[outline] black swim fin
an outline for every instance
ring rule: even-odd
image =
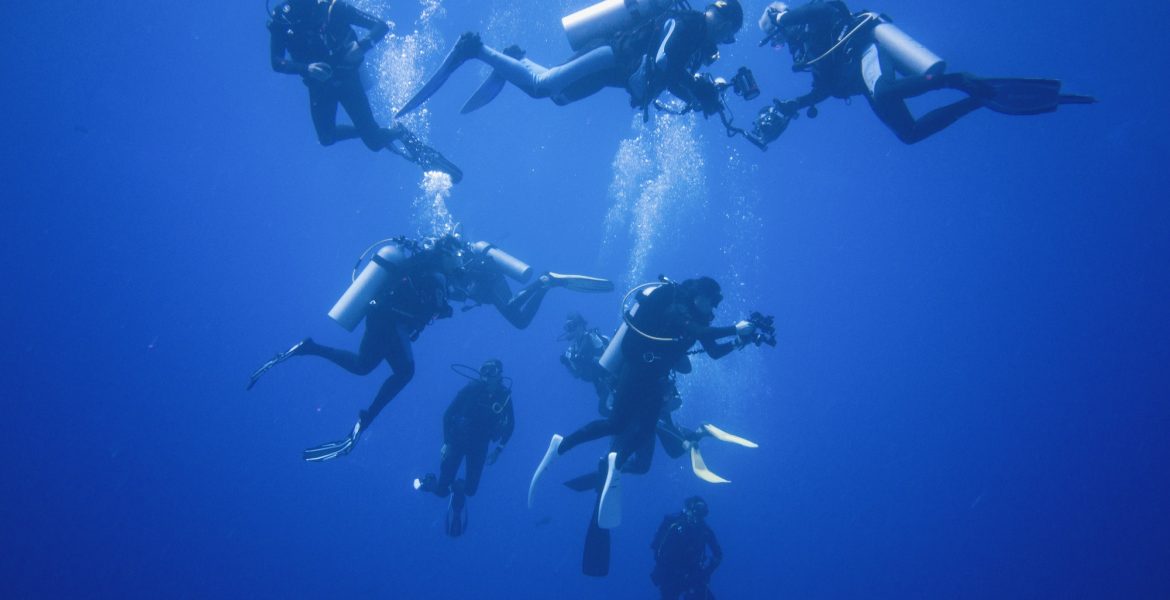
[[[611,535],[609,530],[599,528],[598,523],[598,512],[600,504],[600,495],[591,514],[587,531],[583,555],[582,570],[583,574],[594,577],[603,577],[608,575],[610,561]]]
[[[581,492],[588,491],[599,491],[604,482],[604,474],[596,471],[592,471],[564,482],[565,486],[575,491]]]
[[[298,342],[286,351],[279,353],[260,367],[251,373],[249,382],[245,390],[250,390],[266,372],[278,364],[298,354],[301,349],[309,340],[307,338]]]
[[[452,537],[459,537],[465,532],[468,524],[468,515],[466,505],[466,497],[463,480],[456,480],[452,485],[452,493],[446,518],[446,533]]]
[[[465,62],[475,56],[482,44],[478,35],[470,32],[462,35],[436,71],[416,94],[408,100],[404,106],[395,114],[396,118],[413,111],[424,103],[442,87],[450,76]]]
[[[1062,104],[1084,104],[1095,103],[1096,99],[1089,96],[1064,94],[1060,93],[1062,84],[1060,80],[1039,78],[979,78],[978,83],[989,88],[990,93],[983,101],[984,106],[992,111],[1010,115],[1035,115],[1055,111]]]
[[[462,170],[446,158],[438,151],[426,144],[403,126],[397,125],[393,131],[395,137],[386,145],[387,149],[420,166],[424,172],[433,171],[438,171],[446,173],[451,177],[453,183],[459,183],[463,177]]]
[[[460,110],[461,114],[466,114],[475,111],[494,100],[502,90],[507,82],[505,78],[494,69],[489,76],[468,99]],[[518,46],[512,45],[502,50],[503,54],[518,60],[524,57],[525,51]]]

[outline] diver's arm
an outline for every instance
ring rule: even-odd
[[[286,45],[282,36],[274,32],[270,36],[270,59],[273,70],[280,73],[293,74],[304,76],[308,76],[308,65],[303,63],[297,62],[286,56]]]
[[[339,11],[347,24],[367,29],[369,33],[357,43],[362,51],[367,51],[384,38],[393,26],[393,22],[380,20],[370,14],[346,4],[339,3],[334,10]]]
[[[821,25],[830,24],[833,18],[838,14],[836,8],[828,3],[810,3],[791,8],[782,13],[777,14],[773,22],[777,25],[785,27],[807,25]]]
[[[509,441],[514,431],[515,422],[513,406],[509,392],[505,409],[506,415],[506,421],[498,441],[498,449],[502,449]]]
[[[727,327],[705,327],[697,337],[704,350],[710,358],[717,360],[732,352],[737,346],[733,343],[721,343],[717,340],[727,337],[738,336],[735,325]]]
[[[673,522],[670,515],[663,519],[649,547],[654,551],[656,556]]]
[[[794,110],[799,110],[814,106],[829,97],[830,93],[824,89],[814,87],[808,94],[799,97],[787,103],[781,103],[789,106],[793,106]],[[790,103],[795,103],[794,105]]]

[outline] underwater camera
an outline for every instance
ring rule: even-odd
[[[745,134],[756,143],[765,146],[778,138],[786,129],[791,121],[797,114],[783,111],[776,103],[761,109],[755,120],[751,131]]]
[[[777,342],[775,335],[774,317],[770,315],[766,316],[758,312],[752,312],[747,320],[756,326],[756,331],[749,341],[757,346],[765,344],[771,347],[776,346]]]
[[[740,67],[732,79],[731,85],[735,94],[748,101],[752,100],[759,96],[760,90],[753,73],[748,67]]]

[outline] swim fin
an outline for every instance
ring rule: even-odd
[[[708,469],[702,457],[698,445],[691,446],[690,454],[693,473],[701,479],[710,483],[730,483],[730,481],[719,476]]]
[[[563,287],[570,290],[582,292],[595,293],[603,293],[613,291],[614,285],[611,281],[606,279],[582,275],[564,274],[549,272],[545,274],[549,279],[551,285]]]
[[[607,457],[608,465],[606,479],[601,491],[598,509],[597,524],[602,529],[612,529],[621,525],[622,511],[620,477],[620,470],[616,464],[617,452],[610,452]]]
[[[442,87],[446,81],[462,64],[476,55],[482,46],[482,42],[477,34],[468,32],[462,35],[436,71],[416,94],[395,114],[395,119],[413,111],[424,103]]]
[[[466,506],[466,497],[463,480],[456,480],[452,485],[452,493],[446,518],[446,533],[452,537],[459,537],[465,532],[468,524],[468,514]]]
[[[341,440],[330,442],[304,450],[303,455],[304,460],[311,462],[322,462],[331,460],[347,454],[352,450],[362,430],[362,420],[359,418],[349,436]]]
[[[528,495],[528,508],[532,508],[534,501],[534,492],[536,483],[543,473],[558,455],[559,447],[564,438],[558,434],[554,434],[544,456],[538,466],[531,480]]]
[[[600,487],[604,482],[601,474],[596,471],[592,471],[564,482],[565,486],[575,491],[581,492],[588,491],[599,491]]]
[[[588,524],[583,555],[582,568],[583,575],[597,577],[603,577],[608,574],[610,562],[611,534],[609,530],[598,527],[598,517],[600,502],[594,502],[594,507]]]
[[[758,448],[758,444],[746,439],[726,432],[718,428],[711,424],[704,424],[703,429],[714,438],[724,442],[732,443],[738,445],[749,448]]]
[[[463,173],[461,169],[443,156],[440,152],[426,144],[404,127],[398,125],[393,130],[395,137],[386,145],[387,149],[420,166],[424,172],[435,171],[446,173],[451,177],[453,183],[459,183],[463,177]]]
[[[494,69],[489,76],[468,99],[460,110],[461,114],[467,114],[480,108],[494,100],[502,90],[507,82],[505,78]],[[502,50],[503,54],[518,60],[524,57],[525,51],[518,46],[512,45]]]
[[[279,353],[273,358],[251,373],[249,382],[245,390],[250,390],[266,372],[278,364],[297,354],[300,350],[309,340],[307,338],[298,342],[286,351]]]
[[[1096,99],[1089,96],[1060,94],[1062,84],[1061,80],[1038,78],[981,78],[977,81],[991,90],[989,97],[983,99],[983,105],[992,111],[1010,115],[1035,115],[1054,111],[1062,104],[1084,104],[1095,103]]]

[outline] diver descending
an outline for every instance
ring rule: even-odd
[[[270,360],[252,373],[247,388],[251,389],[263,375],[277,365],[295,356],[320,356],[357,375],[368,375],[385,359],[393,373],[384,383],[368,408],[361,411],[349,435],[342,439],[304,450],[304,460],[317,462],[330,460],[349,454],[359,438],[381,411],[412,380],[415,368],[411,344],[427,326],[437,320],[451,317],[454,313],[450,302],[476,298],[470,284],[491,280],[497,297],[508,301],[496,306],[510,322],[521,328],[531,320],[548,290],[554,287],[586,291],[613,289],[609,280],[585,276],[546,273],[509,300],[505,275],[520,278],[529,276],[532,268],[487,242],[465,243],[458,233],[418,241],[403,237],[380,241],[363,252],[354,271],[352,283],[328,313],[331,318],[350,332],[364,319],[366,328],[357,353],[327,347],[307,338]],[[359,272],[362,260],[376,248],[376,252]]]
[[[329,146],[339,141],[360,138],[369,149],[375,152],[386,149],[418,165],[425,171],[443,171],[456,183],[462,179],[462,171],[436,150],[428,146],[399,123],[388,129],[380,127],[376,121],[359,75],[359,70],[366,52],[385,37],[394,26],[393,22],[380,20],[340,0],[288,0],[271,12],[269,21],[271,65],[279,73],[299,75],[308,89],[312,119],[320,144]],[[339,103],[352,120],[352,125],[336,124]],[[359,40],[354,26],[368,30],[367,36]]]
[[[766,37],[759,45],[789,46],[795,72],[810,72],[813,77],[811,93],[792,100],[778,101],[760,111],[749,138],[762,147],[778,138],[802,109],[811,119],[817,115],[816,105],[831,96],[844,99],[864,95],[876,115],[904,144],[915,144],[942,130],[980,107],[1008,115],[1033,115],[1055,111],[1061,104],[1086,104],[1096,102],[1091,96],[1061,94],[1060,80],[1017,78],[980,78],[967,73],[945,73],[945,62],[892,24],[888,17],[872,12],[851,13],[843,2],[814,0],[796,8],[776,1],[766,8],[758,23]],[[968,97],[936,109],[916,119],[907,107],[906,100],[940,89],[958,90]]]
[[[651,574],[652,581],[659,588],[661,600],[710,600],[714,598],[708,587],[711,576],[722,562],[722,551],[711,528],[704,522],[710,511],[705,501],[696,495],[685,499],[683,512],[665,517],[659,527],[650,546],[654,554],[655,566]]]
[[[602,576],[608,573],[609,531],[621,523],[620,476],[622,472],[643,473],[648,470],[656,431],[671,381],[670,371],[690,372],[688,352],[697,341],[712,359],[719,359],[748,344],[774,342],[768,319],[743,320],[732,326],[712,327],[714,311],[723,298],[718,283],[707,276],[676,283],[664,280],[635,287],[626,297],[636,296],[636,303],[627,310],[623,306],[623,321],[600,360],[600,364],[615,377],[613,409],[607,418],[591,422],[565,437],[555,434],[530,483],[528,502],[532,507],[536,483],[556,458],[582,443],[608,436],[612,438],[610,450],[600,465],[598,496],[586,541],[583,571],[586,575]],[[650,451],[641,462],[630,458],[647,450],[647,443]],[[734,338],[734,342],[719,342],[728,337]]]
[[[459,370],[460,374],[472,380],[460,391],[444,413],[443,422],[444,441],[440,453],[440,467],[438,477],[430,473],[414,481],[414,489],[444,498],[451,496],[446,521],[446,533],[455,538],[465,533],[468,523],[466,498],[475,495],[485,466],[495,463],[511,437],[515,424],[510,379],[503,376],[503,365],[499,359],[488,359],[478,370],[462,365],[451,365],[474,373],[474,377]],[[460,464],[464,464],[464,479],[456,479]],[[489,453],[489,445],[493,440],[498,444]]]
[[[557,337],[558,341],[569,341],[571,345],[561,354],[560,361],[575,378],[588,382],[594,387],[598,400],[598,413],[605,418],[612,413],[612,395],[613,377],[600,364],[600,359],[611,339],[602,334],[595,328],[589,328],[588,323],[580,313],[573,312],[568,315],[563,326],[563,333]]]
[[[473,111],[493,100],[507,81],[534,98],[548,98],[558,105],[566,105],[592,95],[607,87],[623,88],[629,93],[631,106],[646,111],[664,91],[668,91],[690,105],[712,106],[719,96],[710,77],[695,76],[699,68],[712,64],[718,57],[718,44],[731,44],[743,21],[743,12],[738,0],[717,0],[702,12],[675,8],[686,4],[670,0],[606,0],[561,20],[576,55],[563,64],[549,69],[523,57],[523,51],[513,47],[502,52],[484,44],[476,33],[465,33],[425,85],[398,111],[397,117],[410,112],[428,100],[463,63],[476,58],[494,68],[493,74],[465,104],[462,113]]]

